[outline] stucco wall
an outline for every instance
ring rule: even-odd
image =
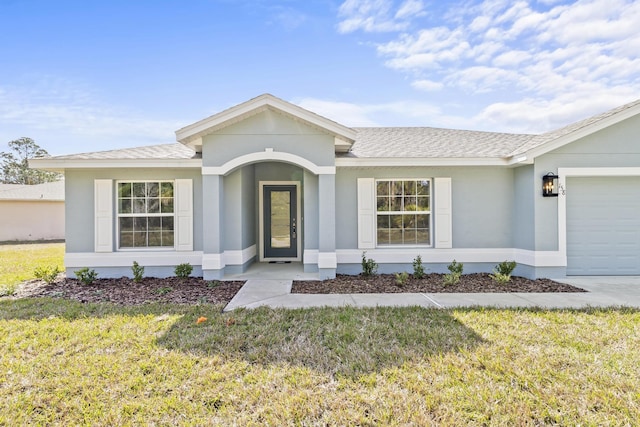
[[[331,166],[335,164],[334,151],[334,137],[273,111],[265,111],[233,125],[226,127],[218,132],[204,137],[202,153],[203,157],[203,166],[220,166],[229,161],[243,155],[258,152],[264,152],[266,148],[271,148],[277,152],[287,152],[307,159],[319,166]]]
[[[633,117],[546,154],[535,159],[534,181],[536,185],[535,198],[535,249],[543,251],[558,250],[558,224],[557,220],[558,204],[558,198],[546,198],[541,195],[542,177],[549,172],[557,173],[559,167],[638,167],[640,163],[640,117]]]
[[[534,177],[535,170],[533,165],[519,167],[514,170],[514,193],[513,216],[513,228],[512,232],[513,238],[513,247],[521,249],[532,250],[535,248],[535,217],[534,219],[536,193],[542,186],[536,186],[536,181]]]
[[[452,177],[452,227],[454,248],[510,248],[513,244],[512,238],[514,179],[514,170],[510,168],[482,167],[407,167],[399,168],[338,168],[336,176],[336,249],[350,249],[357,248],[357,178],[386,179]]]
[[[144,169],[110,169],[76,170],[70,169],[65,172],[65,191],[66,247],[66,252],[70,253],[79,252],[94,252],[94,179],[129,180],[152,180],[193,179],[194,200],[193,213],[194,251],[202,250],[203,241],[202,236],[202,177],[199,169]],[[114,218],[116,206],[114,201]],[[115,234],[118,228],[114,226]]]
[[[0,201],[0,241],[7,241],[18,240],[22,241],[41,240],[51,240],[64,239],[65,235],[64,201],[3,201]]]

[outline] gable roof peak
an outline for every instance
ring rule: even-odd
[[[357,136],[355,130],[312,112],[268,93],[265,93],[235,106],[229,108],[176,131],[176,137],[177,141],[199,151],[201,150],[201,141],[202,137],[217,131],[268,109],[277,111],[311,126],[318,128],[351,145]]]

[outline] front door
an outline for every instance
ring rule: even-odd
[[[270,260],[281,258],[284,260],[294,260],[298,258],[298,229],[297,206],[297,189],[296,185],[263,185],[263,208],[264,258]]]

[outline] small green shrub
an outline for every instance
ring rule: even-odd
[[[174,272],[176,276],[183,279],[189,277],[193,270],[193,268],[190,263],[183,263],[176,266]]]
[[[33,273],[35,277],[44,281],[48,284],[52,284],[55,280],[60,271],[57,265],[52,267],[48,266],[43,267],[39,267],[35,269]]]
[[[17,285],[13,284],[3,284],[5,285],[0,285],[0,297],[9,296],[11,296],[15,294],[17,287]]]
[[[216,280],[212,281],[207,282],[207,287],[212,288],[218,287],[221,283],[220,281]]]
[[[463,263],[459,263],[454,259],[451,264],[447,267],[450,273],[444,276],[443,282],[445,286],[455,285],[459,282],[463,272]]]
[[[489,275],[493,280],[499,284],[503,285],[509,282],[511,278],[511,276],[500,273],[496,271],[494,271],[494,273]]]
[[[444,278],[443,279],[443,284],[446,286],[454,285],[458,283],[460,280],[461,274],[459,273],[451,273],[449,274],[445,274]]]
[[[515,261],[503,261],[497,265],[494,271],[503,275],[510,276],[515,268],[517,264]]]
[[[163,296],[173,291],[173,288],[169,287],[161,287],[156,289],[155,290],[155,294],[156,292],[159,296]]]
[[[366,251],[362,253],[362,274],[365,276],[371,276],[377,273],[378,265],[373,259],[367,259],[366,256]]]
[[[497,265],[494,269],[493,274],[490,274],[490,277],[495,281],[500,284],[505,284],[509,282],[511,278],[511,274],[515,268],[517,264],[515,261],[503,261]]]
[[[463,263],[459,263],[454,259],[451,264],[447,267],[449,271],[453,274],[456,273],[460,275],[464,274],[463,273]]]
[[[405,272],[400,272],[402,273],[395,273],[395,278],[396,284],[398,284],[400,286],[404,286],[408,280],[409,276],[409,273]]]
[[[87,267],[85,267],[79,270],[75,271],[74,272],[74,273],[79,281],[86,285],[90,285],[91,284],[97,279],[98,273],[94,270]]]
[[[137,283],[141,281],[142,281],[144,274],[144,267],[139,265],[136,260],[135,262],[134,260],[132,268],[133,277],[133,281]]]
[[[418,255],[413,261],[413,273],[414,277],[418,279],[422,279],[425,275],[424,268],[422,263],[422,259],[420,255]]]

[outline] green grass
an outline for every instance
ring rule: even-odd
[[[566,311],[469,309],[441,310],[417,308],[329,308],[298,310],[268,309],[222,313],[219,306],[204,305],[190,306],[150,305],[129,308],[102,304],[86,304],[50,299],[0,300],[0,425],[457,425],[634,425],[640,417],[640,311],[623,309]],[[208,320],[196,325],[202,315]]]
[[[11,294],[15,291],[16,286],[23,281],[35,278],[34,270],[39,267],[52,267],[57,266],[63,271],[64,243],[40,243],[38,244],[0,245],[0,284],[0,296]]]

